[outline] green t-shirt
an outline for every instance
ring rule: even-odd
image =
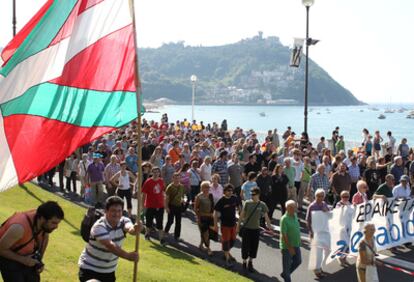
[[[304,168],[302,180],[302,182],[309,183],[311,178],[312,172],[312,167],[309,165],[305,165]]]
[[[182,199],[184,198],[185,190],[184,186],[181,184],[180,184],[177,186],[172,183],[168,185],[165,192],[168,197],[169,201],[168,200],[168,205],[177,206],[175,207],[181,206]]]
[[[250,229],[259,229],[260,227],[260,220],[264,215],[264,214],[268,212],[268,208],[266,204],[265,203],[261,201],[257,203],[253,202],[253,200],[247,200],[245,203],[243,208],[244,212],[244,218],[243,223],[244,223],[243,227]],[[259,204],[253,214],[252,213],[255,208],[257,204]],[[251,217],[250,218],[246,225],[246,222],[249,217]]]
[[[375,192],[376,195],[383,195],[389,198],[393,197],[392,189],[389,187],[388,187],[386,183],[382,183]]]
[[[300,235],[300,227],[298,219],[296,213],[293,217],[285,213],[282,217],[280,223],[280,233],[282,234],[286,234],[288,239],[288,241],[291,247],[300,247],[301,240]],[[281,236],[279,243],[280,249],[286,249],[288,248],[284,241],[282,237]]]
[[[293,187],[295,183],[295,176],[296,172],[294,168],[292,167],[286,168],[285,166],[284,171],[289,180],[289,187]]]
[[[345,150],[345,142],[340,140],[338,140],[335,145],[336,149],[337,152],[341,150]]]

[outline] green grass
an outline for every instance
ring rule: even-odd
[[[59,202],[65,213],[65,218],[56,230],[51,234],[47,251],[44,259],[45,270],[42,274],[42,281],[77,281],[78,268],[77,263],[80,254],[85,244],[79,234],[79,226],[85,212],[85,209],[43,190],[32,184],[28,183],[24,188],[17,186],[0,194],[0,223],[15,212],[36,208],[41,202],[52,200]],[[157,243],[148,242],[140,239],[140,259],[138,276],[140,281],[249,281],[248,279],[202,260],[168,247],[162,247]],[[133,271],[133,263],[120,259],[117,271],[117,281],[132,281]],[[129,236],[124,245],[125,250],[134,250],[134,236]]]

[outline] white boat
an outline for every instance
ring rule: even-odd
[[[414,114],[409,114],[405,117],[409,119],[414,119]]]
[[[378,116],[378,119],[384,119],[387,117],[385,115],[381,114]]]

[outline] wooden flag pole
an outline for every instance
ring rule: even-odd
[[[138,49],[136,30],[136,26],[135,9],[134,0],[130,0],[130,6],[133,24],[134,49],[135,51],[135,84],[136,90],[137,112],[137,129],[136,127],[137,135],[137,157],[138,155],[137,163],[138,167],[137,174],[137,211],[136,220],[139,224],[142,207],[141,197],[142,189],[142,142],[141,138],[142,134],[141,107],[142,107],[141,96],[141,85],[140,81],[139,76]],[[138,262],[134,262],[134,267],[133,282],[136,282],[138,278]],[[138,232],[135,239],[135,252],[139,252],[140,235]]]

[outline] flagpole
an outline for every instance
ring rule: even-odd
[[[13,5],[12,12],[13,14],[12,23],[13,37],[15,37],[16,33],[16,25],[17,21],[16,12],[16,0],[13,0]]]
[[[130,5],[132,17],[133,27],[134,46],[135,54],[135,84],[136,90],[137,112],[137,157],[138,155],[137,163],[138,167],[137,174],[137,212],[136,218],[137,222],[140,221],[140,217],[142,206],[141,198],[142,188],[142,142],[141,138],[142,134],[141,108],[141,87],[139,78],[139,74],[138,53],[138,48],[136,32],[136,28],[135,7],[134,0],[130,0]],[[138,262],[134,262],[134,267],[133,282],[136,282],[138,278]],[[137,233],[135,240],[135,252],[139,252],[140,234],[141,233]]]

